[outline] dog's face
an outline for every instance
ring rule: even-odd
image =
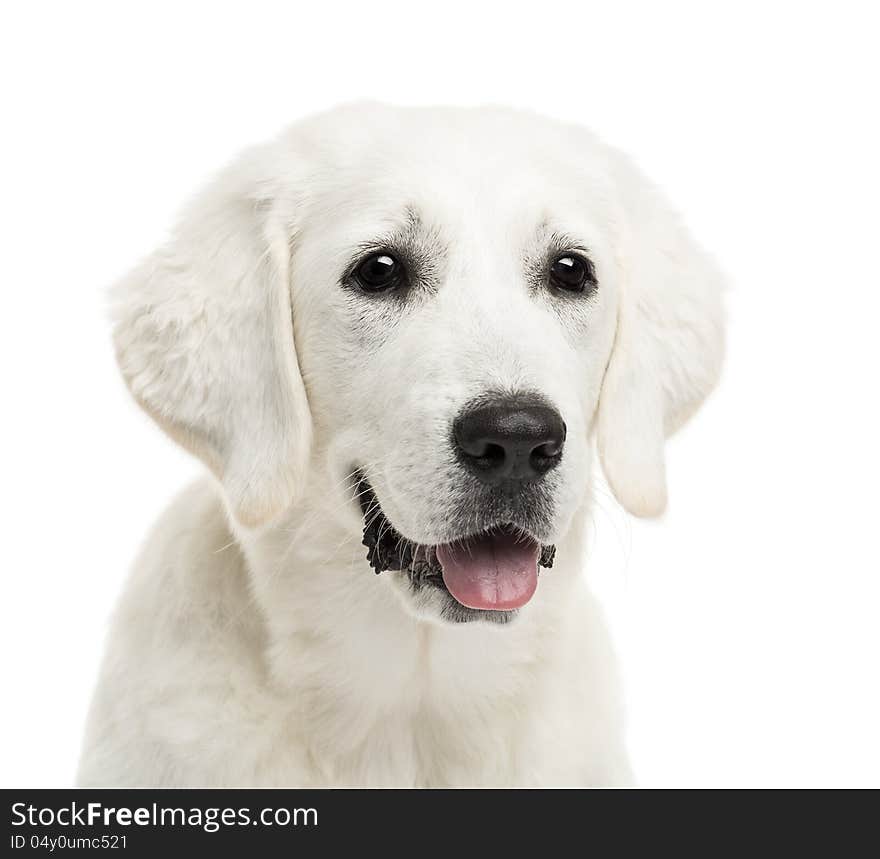
[[[664,507],[663,438],[691,413],[714,382],[722,352],[717,275],[652,190],[624,159],[579,130],[509,111],[402,110],[364,104],[310,120],[226,173],[184,219],[177,240],[124,283],[117,343],[125,375],[138,399],[174,436],[203,457],[223,481],[231,508],[241,523],[257,527],[290,504],[309,467],[327,469],[327,491],[342,493],[363,525],[371,563],[416,611],[453,620],[509,620],[537,588],[539,564],[552,564],[553,544],[563,537],[587,496],[593,426],[608,479],[623,504],[639,515],[653,515]]]
[[[387,130],[380,124],[349,168],[331,164],[335,179],[301,214],[304,223],[296,235],[291,276],[296,342],[317,435],[328,446],[338,480],[352,472],[376,546],[375,567],[392,571],[384,577],[423,608],[457,618],[473,617],[460,604],[502,620],[529,598],[537,583],[538,554],[564,534],[587,489],[590,455],[589,432],[615,332],[618,282],[614,256],[618,242],[607,182],[586,173],[577,163],[542,158],[541,144],[511,133],[502,151],[508,117],[478,116],[463,130],[452,116],[391,115]],[[405,540],[413,557],[399,557]]]

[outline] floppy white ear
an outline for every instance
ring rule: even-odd
[[[275,222],[274,200],[267,186],[260,183],[249,156],[221,174],[201,197],[189,206],[170,240],[125,278],[114,290],[115,344],[121,371],[135,399],[175,440],[202,459],[222,482],[230,508],[239,522],[247,526],[258,526],[292,502],[308,461],[311,432],[307,400],[295,352],[288,278],[290,225]]]
[[[665,439],[693,414],[717,381],[724,353],[722,277],[659,194],[636,170],[628,164],[621,166],[622,191],[628,234],[621,249],[622,276],[616,338],[600,395],[597,434],[599,454],[607,480],[619,502],[636,516],[657,516],[664,511],[667,499],[664,451]]]

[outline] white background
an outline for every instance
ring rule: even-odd
[[[117,378],[105,318],[105,288],[160,240],[180,202],[233,153],[306,113],[363,95],[407,104],[506,102],[581,122],[630,152],[668,193],[732,278],[729,358],[722,385],[693,423],[670,444],[671,509],[660,523],[632,522],[607,498],[595,516],[596,540],[590,572],[609,610],[627,672],[631,718],[630,742],[640,781],[647,785],[880,785],[878,658],[880,639],[878,344],[880,323],[877,21],[868,20],[871,3],[477,3],[249,3],[6,4],[0,28],[0,180],[0,372],[2,376],[2,707],[0,711],[0,780],[5,785],[69,785],[108,615],[136,548],[156,513],[197,468],[135,409]]]

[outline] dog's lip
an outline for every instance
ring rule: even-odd
[[[447,586],[445,579],[448,573],[438,556],[438,548],[444,551],[456,546],[467,546],[500,539],[509,541],[510,535],[515,535],[516,541],[535,547],[537,567],[552,567],[556,546],[544,544],[516,523],[500,522],[476,533],[463,534],[434,545],[417,543],[402,536],[386,516],[373,489],[363,472],[356,471],[356,492],[364,520],[364,544],[368,549],[367,560],[377,574],[387,570],[397,570],[408,573],[413,582],[427,580],[446,591],[457,599]],[[529,600],[533,589],[519,604]],[[519,597],[525,592],[520,589]],[[538,575],[535,567],[533,575]],[[466,606],[480,611],[474,606]]]
[[[370,522],[377,518],[381,518],[394,533],[395,538],[402,540],[417,548],[421,556],[426,559],[436,559],[436,549],[442,545],[448,546],[463,545],[469,541],[491,532],[504,532],[517,534],[521,539],[543,545],[542,541],[526,527],[516,522],[501,520],[488,523],[479,530],[452,534],[435,543],[424,543],[403,536],[396,526],[388,517],[381,505],[377,495],[371,484],[362,471],[358,470],[355,473],[355,491],[365,523],[369,526]]]

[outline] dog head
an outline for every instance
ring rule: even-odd
[[[295,503],[310,467],[329,467],[328,492],[348,493],[347,508],[363,517],[370,560],[417,609],[454,620],[507,620],[532,597],[540,565],[552,563],[552,545],[565,534],[587,495],[593,436],[609,483],[624,508],[639,516],[657,516],[666,506],[664,439],[692,414],[717,380],[723,350],[721,278],[658,193],[625,158],[579,129],[509,110],[400,109],[368,104],[345,107],[300,123],[276,141],[245,154],[188,208],[170,242],[143,263],[118,288],[116,347],[124,376],[136,399],[175,439],[204,460],[222,482],[230,511],[243,527],[258,528]]]

